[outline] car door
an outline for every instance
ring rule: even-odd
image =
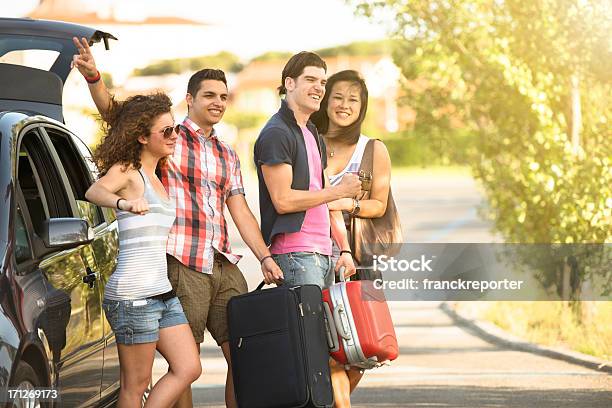
[[[99,287],[102,296],[106,283],[115,269],[118,255],[118,242],[117,225],[114,210],[97,206],[85,200],[85,192],[97,177],[97,169],[91,157],[91,153],[82,140],[60,128],[48,125],[44,128],[57,152],[63,167],[70,181],[80,217],[89,221],[95,232],[95,238],[90,247],[96,274],[96,283]],[[119,360],[114,335],[104,315],[102,321],[104,340],[104,360],[101,389],[103,397],[117,389],[119,385]]]
[[[100,285],[94,280],[88,280],[96,271],[96,265],[91,244],[56,252],[37,260],[39,265],[36,271],[43,274],[48,284],[48,290],[57,293],[56,298],[63,298],[68,300],[70,312],[65,321],[54,324],[57,333],[53,337],[59,339],[58,344],[52,345],[56,377],[52,379],[61,392],[62,406],[87,406],[99,400],[103,366],[104,334],[102,314]],[[58,154],[44,129],[37,126],[24,129],[20,141],[18,171],[17,179],[24,196],[26,205],[23,210],[27,212],[35,233],[40,235],[42,224],[45,219],[80,216],[69,179],[61,164]]]

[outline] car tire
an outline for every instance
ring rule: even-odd
[[[14,377],[12,381],[11,389],[16,390],[28,390],[41,387],[42,383],[35,370],[27,362],[20,361],[17,366]],[[42,403],[39,399],[34,398],[32,399],[17,399],[8,407],[19,408],[25,407],[30,408],[38,408],[48,406]]]

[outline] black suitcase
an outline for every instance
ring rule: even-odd
[[[228,304],[228,315],[232,371],[237,402],[240,408],[332,407],[333,403],[333,394],[331,385],[329,365],[329,350],[325,331],[321,289],[316,285],[307,285],[291,287],[284,286],[260,291],[261,284],[255,291],[232,298]]]

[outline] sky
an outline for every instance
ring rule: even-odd
[[[144,85],[131,77],[133,70],[160,59],[211,55],[221,51],[229,51],[239,56],[243,62],[268,51],[285,51],[293,53],[305,50],[313,50],[340,45],[362,40],[376,40],[386,38],[385,28],[355,15],[354,10],[343,0],[227,0],[223,1],[195,0],[80,0],[83,12],[97,11],[98,15],[108,13],[113,3],[115,16],[121,20],[137,21],[156,16],[176,16],[199,21],[205,24],[201,26],[145,26],[129,25],[101,26],[95,28],[115,34],[120,41],[111,41],[110,52],[98,45],[92,48],[98,67],[105,72],[112,74],[114,84],[125,87],[134,86],[146,88],[152,84]],[[38,5],[38,0],[0,0],[0,17],[24,17]],[[77,107],[90,100],[83,97],[80,77],[73,72],[64,89],[64,102],[66,107]],[[67,121],[81,135],[93,135],[98,124],[84,119],[80,109],[75,108],[73,116],[67,117],[71,110],[66,108]],[[184,82],[179,87],[180,98],[184,98]]]
[[[353,9],[343,0],[260,0],[256,1],[240,0],[211,1],[207,0],[122,0],[82,0],[83,5],[99,9],[114,2],[116,14],[131,20],[143,19],[148,15],[155,16],[162,15],[179,16],[204,22],[210,25],[215,38],[219,43],[217,47],[211,45],[211,49],[222,49],[233,52],[244,58],[250,58],[270,50],[289,51],[294,52],[307,49],[316,49],[345,44],[360,40],[373,40],[385,38],[385,28],[370,22],[365,18],[355,16]],[[9,17],[24,16],[38,4],[38,0],[0,0],[0,16]]]

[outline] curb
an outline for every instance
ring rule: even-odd
[[[612,374],[612,362],[603,360],[577,352],[542,346],[528,342],[523,339],[512,335],[508,333],[491,323],[468,318],[464,316],[452,309],[448,302],[445,302],[440,305],[440,309],[444,312],[457,324],[467,328],[479,337],[494,344],[499,345],[515,350],[528,352],[547,357],[564,361],[598,371]]]

